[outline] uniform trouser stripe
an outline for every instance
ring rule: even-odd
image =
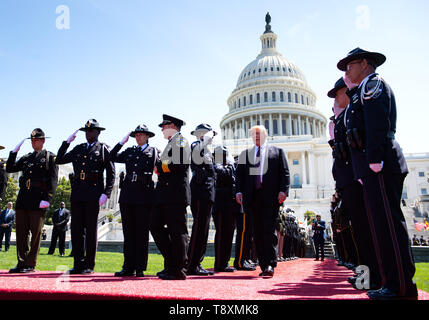
[[[377,236],[375,229],[374,220],[373,222],[372,213],[368,202],[367,193],[367,192],[364,187],[363,192],[366,210],[367,215],[370,228],[371,235],[372,237],[376,255],[377,261],[379,268],[380,273],[382,280],[382,284],[383,286],[386,281],[386,279],[384,271],[382,265],[380,248],[378,243]]]
[[[391,238],[393,244],[396,260],[397,267],[399,275],[400,283],[400,294],[403,295],[405,294],[405,280],[402,261],[400,253],[399,246],[396,234],[393,223],[391,210],[387,197],[385,188],[384,181],[382,174],[379,174],[378,177],[382,196],[384,204],[385,209],[384,211],[386,215],[389,227]]]

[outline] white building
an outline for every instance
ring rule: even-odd
[[[268,143],[283,149],[287,156],[290,171],[291,185],[290,193],[286,205],[296,211],[297,219],[303,219],[303,214],[307,209],[321,214],[323,219],[330,221],[330,198],[334,191],[334,182],[331,174],[332,162],[332,152],[325,135],[327,123],[327,119],[316,107],[316,96],[308,84],[302,71],[294,64],[288,60],[276,49],[277,35],[271,31],[271,27],[267,24],[265,33],[260,36],[262,49],[256,59],[249,63],[240,74],[235,88],[227,101],[228,107],[228,112],[222,119],[220,123],[223,142],[233,155],[237,155],[242,151],[252,145],[252,140],[248,137],[250,128],[255,125],[263,125],[267,128],[269,136]]]

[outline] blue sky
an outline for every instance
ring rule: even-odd
[[[206,122],[217,128],[221,119],[228,109],[226,102],[242,69],[257,56],[261,48],[259,37],[264,31],[266,11],[270,11],[272,29],[278,36],[277,48],[285,57],[298,65],[318,98],[317,107],[329,118],[333,101],[325,94],[342,74],[336,67],[336,62],[357,46],[384,53],[388,61],[378,70],[395,91],[398,109],[397,138],[405,152],[429,152],[429,145],[426,141],[429,114],[427,96],[429,89],[427,75],[429,71],[428,49],[429,27],[427,16],[429,5],[425,0],[405,1],[273,1],[214,1],[60,0],[0,0],[0,111],[2,120],[0,142],[7,149],[0,152],[0,157],[7,157],[8,152],[35,128],[40,126],[50,138],[46,144],[47,149],[57,153],[60,143],[90,118],[96,118],[106,129],[99,138],[112,147],[139,124],[144,123],[157,134],[150,142],[162,149],[166,145],[158,126],[164,113],[180,117],[188,123],[181,131],[191,140],[190,132],[200,123]],[[70,10],[70,30],[56,29],[56,7],[65,4]],[[30,143],[25,142],[20,153],[31,151]],[[80,132],[73,145],[84,141],[84,135]],[[131,138],[128,146],[135,142]]]

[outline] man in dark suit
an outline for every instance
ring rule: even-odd
[[[313,235],[313,239],[316,251],[316,256],[315,260],[318,261],[319,259],[319,250],[321,253],[321,261],[324,261],[324,233],[326,226],[325,221],[322,221],[320,215],[316,215],[316,219],[312,224]]]
[[[160,125],[165,139],[169,141],[156,164],[156,172],[158,175],[158,181],[156,187],[156,203],[152,217],[150,230],[157,246],[164,258],[164,270],[158,273],[159,278],[165,280],[186,280],[186,275],[183,270],[187,260],[187,253],[189,238],[187,227],[186,208],[190,203],[190,188],[188,175],[190,163],[190,145],[180,132],[181,127],[186,123],[174,117],[164,114],[162,123]]]
[[[348,142],[350,147],[355,179],[362,182],[364,196],[376,253],[382,277],[382,287],[378,290],[368,292],[368,296],[373,299],[417,298],[418,294],[416,284],[412,281],[415,271],[415,267],[405,220],[401,207],[401,197],[404,180],[409,171],[399,143],[395,140],[397,113],[394,93],[388,84],[374,71],[386,61],[386,57],[380,53],[368,51],[358,48],[349,52],[347,56],[339,61],[337,65],[338,69],[345,72],[345,79],[355,86],[347,91],[351,101],[345,115]]]
[[[237,168],[237,190],[236,199],[239,204],[243,204],[245,211],[250,212],[252,219],[257,256],[262,272],[259,276],[266,277],[272,277],[274,274],[274,269],[277,265],[277,248],[276,219],[278,214],[279,206],[285,201],[288,194],[290,182],[289,172],[287,160],[283,150],[274,146],[270,146],[266,143],[267,135],[265,127],[261,126],[255,126],[250,130],[255,146],[242,152],[239,158],[239,162]]]
[[[99,134],[104,128],[100,127],[98,122],[94,119],[90,119],[83,127],[73,133],[60,147],[56,160],[57,164],[73,163],[74,177],[72,185],[71,199],[71,233],[73,249],[74,263],[73,269],[69,270],[70,274],[90,274],[94,272],[95,263],[97,248],[97,223],[100,206],[107,202],[113,188],[115,176],[115,169],[114,164],[110,159],[110,154],[108,148],[105,144],[98,141]],[[85,131],[87,142],[76,146],[73,150],[67,152],[71,142],[75,139],[78,131]],[[104,171],[106,171],[106,185],[104,182]]]
[[[16,203],[16,240],[18,264],[15,268],[10,269],[9,273],[24,273],[33,272],[37,262],[37,257],[39,252],[43,226],[45,221],[46,212],[49,207],[58,183],[58,167],[55,163],[55,155],[44,149],[45,138],[45,134],[39,127],[32,131],[30,138],[23,139],[11,153],[7,161],[6,171],[10,173],[17,172],[22,172],[19,182],[19,191]],[[26,139],[31,139],[31,141],[34,152],[28,154],[23,156],[17,161],[17,154]],[[30,248],[28,247],[30,231],[31,237]]]
[[[60,256],[64,257],[65,251],[65,241],[66,233],[68,229],[67,225],[70,219],[70,211],[65,208],[65,202],[60,202],[60,208],[54,211],[52,218],[53,226],[51,240],[50,248],[49,249],[48,254],[53,254],[56,246],[57,240],[59,240],[59,248]]]
[[[3,235],[5,238],[5,251],[6,253],[9,249],[10,245],[10,238],[12,230],[12,226],[15,220],[15,211],[11,208],[13,208],[13,206],[12,202],[8,202],[7,207],[7,209],[3,210],[0,215],[0,252],[2,248]]]

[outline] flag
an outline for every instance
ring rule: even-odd
[[[429,223],[426,219],[425,222],[424,230],[426,231],[429,231]]]

